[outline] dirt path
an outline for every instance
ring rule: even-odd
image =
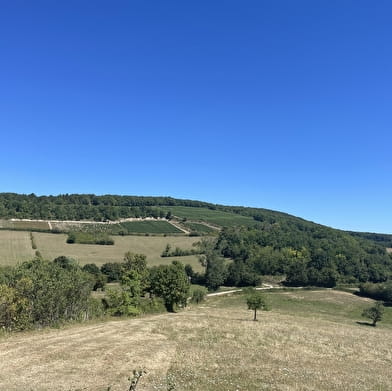
[[[174,226],[176,228],[180,230],[184,233],[188,235],[190,234],[190,231],[184,228],[177,223],[174,222],[170,220],[167,220],[167,222]]]
[[[242,290],[240,287],[239,289],[235,289],[226,291],[211,293],[206,295],[207,297],[220,296],[234,293],[239,292],[243,291]],[[275,287],[269,284],[262,284],[265,286],[254,288],[257,290],[266,290],[274,288],[284,288],[282,287],[275,286],[277,287]]]

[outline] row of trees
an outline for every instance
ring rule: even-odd
[[[94,221],[114,220],[131,217],[142,218],[149,217],[170,219],[172,216],[171,211],[160,209],[160,206],[178,206],[209,207],[213,205],[196,201],[180,200],[168,197],[142,197],[110,195],[98,196],[91,194],[68,194],[56,196],[37,196],[33,194],[28,195],[24,195],[12,193],[0,193],[0,217],[5,218],[53,219],[56,220],[96,220]]]
[[[196,248],[190,249],[182,249],[179,247],[175,247],[174,251],[169,243],[167,244],[164,250],[161,254],[161,257],[167,257],[186,256],[199,254],[199,252]]]
[[[103,301],[91,298],[91,290],[100,288],[104,289],[107,278],[95,264],[84,265],[82,269],[73,259],[62,256],[51,262],[37,258],[31,261],[25,262],[16,267],[6,267],[0,269],[0,328],[11,330],[22,330],[36,327],[49,326],[71,320],[82,320],[106,314],[113,315],[132,315],[151,310],[158,309],[163,306],[169,311],[173,311],[178,306],[185,306],[189,293],[190,282],[183,266],[180,262],[147,268],[146,257],[141,254],[133,254],[128,252],[119,266],[118,273],[119,286],[107,290]]]

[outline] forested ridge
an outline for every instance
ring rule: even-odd
[[[99,196],[91,194],[68,194],[53,196],[37,196],[34,194],[25,195],[13,193],[0,193],[0,217],[5,218],[36,219],[73,220],[94,220],[98,221],[109,220],[116,220],[120,218],[137,217],[165,217],[167,213],[159,209],[159,206],[179,206],[202,207],[215,209],[216,205],[197,201],[175,199],[170,197],[153,197],[133,196],[103,195]]]
[[[115,220],[119,218],[136,217],[164,217],[167,213],[159,207],[174,207],[183,206],[195,208],[201,208],[232,213],[253,218],[257,222],[265,221],[270,223],[282,221],[287,219],[306,221],[285,213],[259,208],[254,208],[238,206],[227,206],[200,201],[174,198],[170,197],[136,196],[112,195],[76,194],[71,194],[40,196],[34,194],[0,193],[0,218],[41,219],[76,220],[92,219],[97,221],[108,220]]]
[[[236,275],[240,269],[249,278],[249,273],[277,275],[286,275],[286,284],[295,286],[302,285],[308,285],[332,287],[339,283],[353,283],[369,281],[374,282],[382,282],[392,278],[392,256],[386,252],[385,247],[371,240],[353,236],[345,232],[317,225],[305,224],[297,225],[276,223],[256,228],[242,227],[226,228],[222,230],[217,243],[217,247],[223,256],[233,259],[232,274]]]
[[[206,284],[213,286],[225,284],[243,286],[257,283],[259,275],[285,275],[287,285],[298,285],[334,286],[338,283],[383,282],[392,278],[392,257],[386,251],[386,247],[391,247],[392,235],[368,233],[348,232],[327,227],[287,214],[266,209],[235,206],[226,206],[197,201],[176,199],[169,197],[147,197],[131,196],[79,194],[52,196],[23,195],[11,193],[0,193],[0,218],[56,219],[69,220],[93,219],[99,221],[130,217],[172,217],[171,207],[188,207],[194,209],[219,211],[249,217],[250,226],[224,226],[214,245],[214,253],[206,263],[207,267],[205,278],[213,280],[219,273],[219,283]],[[234,261],[228,266],[216,260],[223,257]]]

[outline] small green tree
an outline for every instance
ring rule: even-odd
[[[150,284],[149,289],[151,293],[163,299],[168,312],[174,312],[174,305],[186,305],[190,284],[188,277],[185,272],[184,267],[179,261],[173,261],[172,265],[164,265],[156,266],[150,269]]]
[[[368,308],[363,311],[362,316],[368,318],[372,320],[372,326],[376,327],[376,322],[381,321],[384,313],[384,307],[382,303],[381,302],[377,302],[373,307]]]
[[[269,310],[269,307],[264,296],[261,292],[256,292],[258,291],[254,290],[252,292],[247,295],[246,300],[248,308],[249,309],[254,311],[254,316],[253,320],[257,322],[257,310]]]

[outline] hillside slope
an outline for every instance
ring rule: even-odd
[[[370,303],[368,299],[362,299],[351,294],[324,290],[319,292],[305,291],[270,293],[266,294],[273,303],[272,311],[260,314],[258,323],[252,321],[252,313],[246,310],[243,296],[209,299],[204,305],[178,313],[68,327],[64,329],[37,331],[0,338],[0,389],[10,391],[28,390],[43,391],[105,391],[111,385],[111,391],[126,391],[129,387],[127,379],[134,369],[144,369],[148,372],[141,380],[138,387],[140,391],[167,391],[169,383],[178,391],[257,391],[266,389],[295,391],[312,390],[329,391],[392,390],[392,380],[389,375],[392,344],[389,308],[388,319],[376,328],[361,326],[355,322],[360,319],[360,311]]]
[[[176,199],[169,197],[143,197],[107,195],[103,196],[87,195],[70,195],[48,196],[22,195],[10,193],[0,193],[0,217],[6,218],[55,219],[110,221],[132,217],[141,218],[163,218],[170,221],[174,216],[178,223],[194,227],[197,222],[206,224],[199,234],[204,234],[207,226],[221,228],[216,249],[223,256],[231,258],[234,262],[226,282],[231,285],[251,285],[255,280],[251,274],[287,274],[287,282],[293,285],[335,286],[339,281],[353,283],[366,281],[381,282],[392,277],[392,257],[385,249],[392,246],[392,235],[347,232],[327,227],[287,214],[266,209],[219,205],[198,201]],[[124,230],[121,234],[130,234],[129,230]],[[139,223],[131,222],[133,226]]]

